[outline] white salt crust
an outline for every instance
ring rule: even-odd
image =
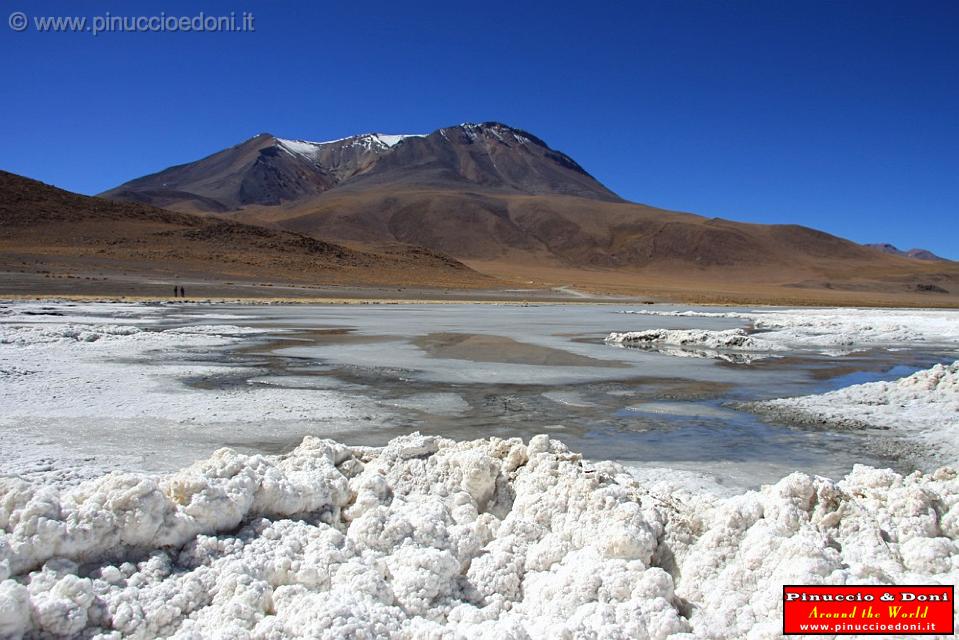
[[[237,435],[237,425],[249,425],[276,433],[286,424],[354,424],[361,402],[331,390],[289,389],[258,385],[204,388],[187,388],[184,381],[231,374],[234,370],[229,364],[212,364],[202,355],[255,338],[266,330],[232,325],[201,325],[161,330],[121,324],[64,323],[26,323],[24,314],[0,320],[0,474],[11,474],[49,482],[73,483],[76,479],[97,477],[120,464],[128,468],[142,452],[135,444],[147,432],[153,440],[175,438],[176,429],[199,428],[212,439],[219,429],[219,443]],[[87,436],[130,445],[82,447],[77,452],[57,441],[81,441]],[[184,459],[169,468],[175,468],[200,454],[184,449]],[[44,433],[52,429],[62,429],[64,438],[51,439]]]
[[[605,340],[607,344],[654,349],[665,354],[680,357],[716,358],[732,362],[746,363],[772,356],[773,352],[787,350],[785,346],[748,333],[742,329],[718,330],[680,330],[653,329],[649,330],[610,333]]]
[[[721,312],[640,310],[629,310],[622,313],[633,315],[687,318],[741,319],[750,323],[750,333],[743,330],[656,329],[608,334],[607,343],[653,348],[670,354],[691,357],[710,357],[739,362],[749,362],[758,358],[776,356],[775,352],[785,350],[808,351],[835,356],[871,348],[900,348],[905,345],[959,346],[959,312],[947,310],[918,310],[833,308],[829,309],[774,309]]]
[[[546,435],[528,442],[493,438],[461,443],[416,434],[395,439],[382,449],[356,448],[310,437],[286,456],[241,455],[227,448],[173,475],[111,474],[63,491],[14,479],[0,479],[0,637],[193,638],[673,638],[778,638],[781,630],[781,585],[788,583],[955,583],[959,575],[959,477],[953,469],[907,476],[857,465],[840,483],[796,473],[760,490],[728,498],[663,480],[645,485],[614,463],[589,464]]]
[[[833,426],[853,428],[872,427],[890,430],[897,434],[922,441],[939,451],[946,460],[959,460],[959,361],[946,365],[940,364],[894,381],[881,381],[855,385],[827,393],[749,403],[748,407],[798,418],[805,422],[823,423]]]

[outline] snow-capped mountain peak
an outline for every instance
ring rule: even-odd
[[[389,188],[403,191],[440,188],[458,193],[478,189],[530,195],[568,195],[607,201],[618,201],[617,196],[599,183],[568,156],[553,149],[533,134],[495,121],[476,123],[467,122],[436,130],[429,134],[392,134],[372,132],[323,141],[278,137],[264,132],[244,142],[201,159],[125,183],[109,193],[143,202],[157,199],[173,209],[181,200],[186,208],[220,212],[236,210],[251,205],[271,206],[293,202],[306,203],[332,191],[348,187],[354,191]]]
[[[331,140],[318,142],[294,139],[276,138],[276,142],[284,150],[292,154],[302,156],[314,161],[322,147],[334,145],[345,148],[352,147],[370,151],[385,150],[390,149],[404,140],[414,137],[425,137],[426,134],[397,134],[367,133]]]
[[[461,130],[472,142],[481,138],[494,139],[507,144],[514,142],[522,144],[535,144],[546,147],[545,143],[534,136],[523,131],[498,122],[490,122],[478,123],[464,122],[452,128]],[[447,129],[443,129],[443,135],[446,136]]]

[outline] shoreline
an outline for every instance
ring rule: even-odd
[[[581,305],[670,304],[674,303],[646,303],[638,301],[591,299],[586,298],[527,300],[504,298],[475,299],[461,298],[401,298],[349,297],[277,297],[273,298],[257,297],[209,297],[200,299],[142,296],[54,295],[53,296],[29,295],[13,296],[0,294],[0,304],[31,302],[56,303],[60,302],[117,303],[212,305],[229,304],[259,306],[282,305],[391,305],[417,304],[423,305],[478,304],[520,306],[577,304]],[[732,307],[736,305],[696,305]]]
[[[862,292],[831,290],[810,290],[803,294],[779,285],[759,284],[744,289],[742,283],[676,282],[642,279],[624,283],[622,274],[610,273],[607,281],[598,277],[603,274],[567,272],[529,280],[517,277],[499,279],[494,286],[463,286],[457,283],[305,282],[231,280],[229,274],[213,280],[201,273],[115,274],[85,271],[38,273],[0,270],[0,298],[27,301],[108,301],[154,303],[180,301],[247,304],[413,304],[485,303],[502,304],[542,303],[565,304],[662,304],[719,307],[783,307],[810,308],[843,307],[894,309],[959,309],[959,297],[887,291]],[[186,288],[187,299],[171,297],[170,293],[175,286]]]
[[[164,305],[171,304],[202,305],[217,305],[228,304],[258,306],[283,305],[297,306],[320,305],[443,305],[468,304],[523,306],[566,305],[588,306],[643,305],[706,307],[726,309],[735,308],[773,309],[780,308],[813,309],[875,309],[912,311],[959,310],[959,306],[908,306],[859,303],[839,306],[812,301],[803,304],[792,302],[693,302],[680,299],[672,300],[651,300],[642,298],[586,297],[548,297],[540,298],[451,296],[447,297],[379,297],[349,296],[212,296],[179,298],[146,295],[104,294],[57,294],[37,293],[15,294],[0,292],[0,304],[27,303],[57,303],[61,302],[118,304],[127,303]]]

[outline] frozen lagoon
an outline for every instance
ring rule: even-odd
[[[926,433],[762,419],[740,410],[743,402],[823,392],[788,403],[804,410],[911,419],[918,427],[956,422],[959,379],[955,358],[954,316],[937,312],[873,312],[853,322],[813,320],[807,310],[776,319],[792,346],[733,358],[715,333],[760,322],[751,315],[618,315],[610,307],[240,307],[22,304],[0,307],[0,447],[6,477],[0,477],[0,637],[250,637],[529,638],[652,638],[780,638],[782,584],[954,584],[959,571],[959,477],[953,468],[908,475],[855,462],[910,469],[956,460],[954,441],[914,437]],[[648,329],[674,343],[630,349],[604,344],[606,332]],[[838,481],[791,472],[794,468],[834,476]],[[587,453],[588,461],[559,442],[559,438]]]
[[[160,472],[178,469],[224,445],[246,453],[290,451],[306,434],[376,447],[412,431],[466,440],[489,436],[528,438],[546,432],[592,460],[619,460],[634,468],[687,470],[733,488],[753,488],[798,470],[839,479],[857,462],[905,471],[934,466],[934,455],[875,430],[838,430],[789,424],[738,409],[736,403],[826,392],[861,382],[896,379],[958,356],[955,341],[927,336],[910,344],[893,331],[884,345],[882,334],[861,350],[840,355],[798,349],[775,351],[775,357],[739,364],[708,357],[678,357],[668,350],[616,348],[603,342],[609,332],[652,329],[722,331],[750,326],[745,310],[693,310],[657,305],[634,310],[616,305],[328,305],[306,306],[43,304],[4,304],[0,318],[0,445],[4,454],[0,473],[68,484],[113,469]],[[936,312],[934,327],[949,326],[949,312]],[[85,327],[95,340],[60,335]]]

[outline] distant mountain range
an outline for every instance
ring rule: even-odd
[[[261,134],[210,156],[129,181],[100,195],[108,200],[245,225],[240,228],[313,239],[362,256],[354,264],[388,264],[377,277],[384,282],[400,275],[395,269],[400,253],[421,266],[419,280],[470,281],[488,276],[507,282],[549,287],[576,287],[610,293],[637,293],[706,301],[777,301],[794,304],[811,301],[874,304],[943,304],[943,294],[959,294],[959,264],[920,259],[871,248],[804,226],[750,224],[665,210],[626,201],[597,181],[575,160],[529,132],[495,122],[444,127],[428,134],[393,135],[370,133],[324,142],[312,142]],[[221,250],[235,240],[233,235],[220,239]],[[139,242],[142,247],[158,240],[154,234]]]
[[[329,240],[373,244],[397,242],[421,246],[465,260],[539,262],[572,267],[606,268],[684,265],[697,268],[778,265],[784,267],[821,265],[823,260],[872,260],[876,253],[855,243],[800,226],[751,225],[667,211],[624,201],[596,180],[574,160],[529,132],[489,121],[443,128],[426,135],[365,134],[327,142],[307,142],[262,134],[203,159],[139,178],[101,194],[105,197],[195,213],[210,213],[259,224],[267,224]]]
[[[922,260],[931,261],[947,261],[947,259],[939,256],[926,249],[914,248],[904,251],[891,244],[885,243],[873,243],[864,245],[883,252],[883,253]]]

